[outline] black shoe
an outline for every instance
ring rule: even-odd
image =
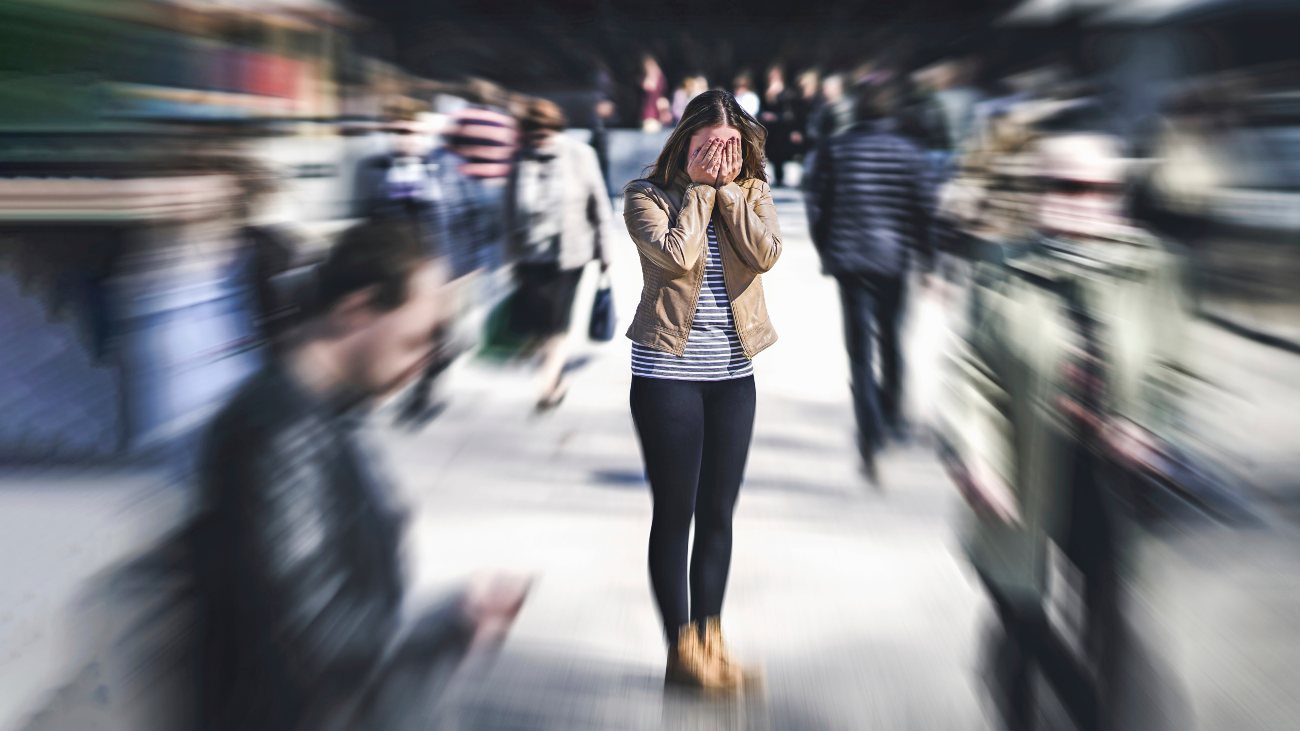
[[[863,457],[861,468],[861,472],[871,486],[877,490],[882,489],[882,484],[880,480],[876,461],[874,456]]]
[[[418,432],[426,427],[441,415],[443,411],[447,410],[447,401],[439,401],[430,404],[418,412],[403,420],[403,424],[410,432]]]
[[[540,399],[535,406],[535,411],[539,414],[551,411],[559,407],[568,395],[569,387],[566,383],[555,391]]]
[[[912,431],[909,425],[905,423],[900,423],[890,428],[889,433],[891,441],[898,445],[905,446],[909,445],[912,441],[913,437]]]
[[[413,397],[403,404],[396,416],[394,420],[395,426],[407,426],[418,419],[425,412],[429,409],[429,402],[427,398],[421,397]]]

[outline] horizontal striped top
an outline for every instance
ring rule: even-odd
[[[707,254],[705,274],[684,355],[678,356],[634,343],[632,347],[632,372],[634,376],[679,380],[714,381],[746,377],[753,374],[753,364],[743,351],[735,326],[734,318],[724,281],[718,241],[714,227],[711,223],[707,231]]]
[[[517,132],[515,120],[508,115],[494,110],[478,107],[469,107],[456,112],[444,135],[446,146],[466,160],[459,168],[461,173],[471,178],[494,179],[505,179],[510,172],[512,161],[517,149]]]

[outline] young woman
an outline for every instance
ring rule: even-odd
[[[631,182],[625,189],[625,223],[639,251],[644,280],[643,293],[628,335],[633,341],[631,407],[655,503],[648,550],[651,581],[670,646],[665,680],[711,690],[739,690],[749,676],[730,658],[722,643],[719,619],[730,562],[733,516],[752,435],[755,406],[752,358],[777,340],[766,310],[760,275],[776,264],[782,245],[773,203],[763,170],[764,128],[725,91],[705,91],[690,102],[647,178]],[[694,550],[687,564],[691,520],[695,522]]]

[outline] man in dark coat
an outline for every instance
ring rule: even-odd
[[[859,448],[867,478],[876,483],[875,455],[884,445],[889,430],[902,430],[900,407],[902,366],[898,332],[906,278],[915,259],[927,270],[931,267],[930,229],[932,213],[923,151],[897,131],[893,116],[899,94],[887,82],[861,88],[856,107],[857,124],[821,144],[808,191],[807,202],[812,237],[826,273],[838,279],[842,303],[846,342],[850,363]],[[876,384],[874,340],[879,338],[882,384]]]

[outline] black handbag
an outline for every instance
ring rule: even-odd
[[[610,278],[608,273],[602,273],[600,284],[595,294],[593,302],[589,327],[589,338],[596,342],[609,342],[615,338],[616,316],[614,309]]]

